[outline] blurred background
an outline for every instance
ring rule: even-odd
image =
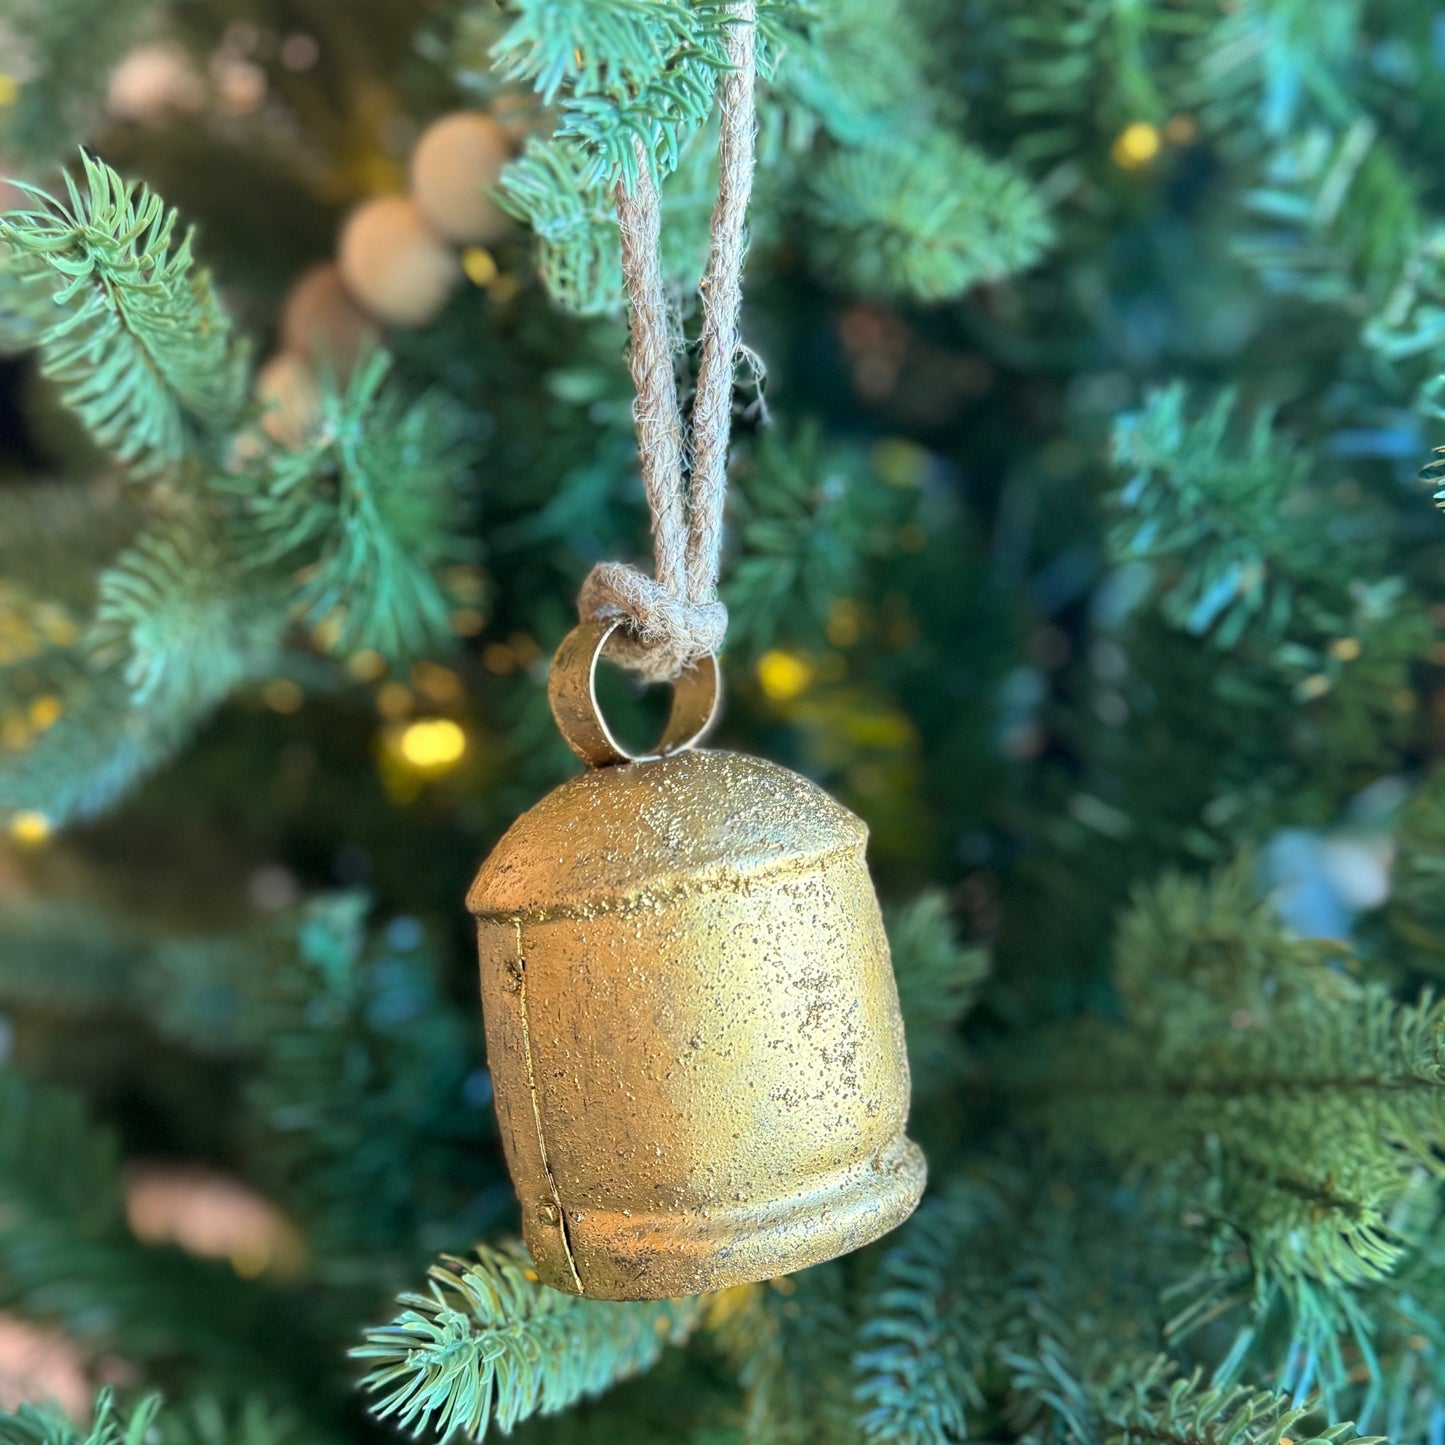
[[[895,956],[933,1193],[915,1222],[864,1255],[685,1307],[601,1306],[552,1298],[512,1255],[481,1253],[422,1309],[428,1265],[517,1230],[490,1102],[465,887],[509,822],[576,768],[545,705],[546,668],[594,562],[648,557],[608,164],[639,135],[664,174],[665,258],[679,323],[693,330],[712,199],[718,6],[659,0],[0,0],[0,775],[0,1410],[0,1442],[299,1441],[384,1438],[367,1401],[436,1437],[524,1419],[523,1440],[700,1441],[1211,1440],[1240,1418],[1247,1437],[1442,1438],[1441,1021],[1428,981],[1445,973],[1445,530],[1427,481],[1443,418],[1445,14],[1427,0],[778,0],[762,8],[765,67],[723,588],[731,613],[721,745],[766,756],[817,780],[866,820]],[[613,675],[604,695],[621,733],[642,740],[666,702]],[[411,1308],[410,1347],[380,1328]]]

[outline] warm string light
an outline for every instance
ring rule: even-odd
[[[16,842],[25,847],[36,848],[48,842],[53,833],[53,827],[48,817],[39,811],[25,810],[14,815],[10,821],[9,830]]]
[[[1110,154],[1115,164],[1126,170],[1137,170],[1146,167],[1160,156],[1166,143],[1178,147],[1187,147],[1196,141],[1198,133],[1197,122],[1191,114],[1180,112],[1169,118],[1162,128],[1149,121],[1139,120],[1126,125],[1115,138],[1111,146]]]
[[[425,718],[409,723],[399,734],[397,748],[402,758],[413,767],[424,772],[437,773],[449,771],[462,761],[467,749],[467,737],[460,724],[449,718]]]
[[[798,654],[773,649],[759,659],[756,670],[760,687],[770,700],[781,702],[790,701],[802,695],[814,681],[815,669],[810,661]]]
[[[1126,126],[1116,138],[1111,149],[1112,158],[1123,169],[1139,169],[1156,158],[1162,148],[1163,139],[1158,128],[1149,122],[1137,121]]]

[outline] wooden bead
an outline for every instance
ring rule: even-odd
[[[256,396],[264,408],[261,420],[261,428],[271,440],[281,446],[295,448],[304,445],[314,433],[320,418],[320,392],[309,366],[302,357],[284,352],[272,358],[260,368],[256,380]]]
[[[10,1313],[0,1313],[0,1411],[18,1411],[22,1406],[43,1400],[52,1403],[77,1422],[89,1419],[95,1391],[87,1373],[90,1362],[81,1348],[68,1336]],[[69,1433],[46,1432],[48,1438],[72,1438]]]
[[[432,229],[456,244],[491,243],[503,237],[510,225],[510,221],[485,190],[497,182],[512,151],[502,124],[490,116],[475,112],[458,112],[436,121],[422,136],[412,155],[410,172],[412,193]]]
[[[118,120],[143,123],[159,123],[176,114],[193,114],[203,109],[208,97],[205,82],[184,50],[178,45],[166,41],[140,46],[124,56],[111,72],[107,84],[107,111]]]
[[[304,359],[317,371],[329,368],[340,381],[346,379],[367,344],[377,336],[377,327],[359,307],[344,283],[339,267],[332,263],[321,263],[309,269],[296,281],[286,299],[280,322],[281,350]]]
[[[448,246],[429,230],[415,201],[402,195],[369,199],[352,212],[342,229],[338,257],[340,274],[355,299],[374,317],[394,327],[420,327],[436,317],[461,274],[457,259]]]

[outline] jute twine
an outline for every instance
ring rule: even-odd
[[[647,159],[639,151],[639,179],[631,191],[620,181],[615,194],[625,280],[631,313],[630,368],[636,392],[634,416],[654,543],[654,576],[617,561],[598,564],[586,579],[578,603],[583,620],[621,618],[627,625],[616,635],[608,655],[652,681],[666,681],[722,646],[729,618],[718,592],[743,266],[746,249],[746,216],[755,170],[756,0],[733,4],[726,45],[731,69],[722,84],[719,147],[720,186],[711,224],[711,255],[703,282],[699,370],[688,435],[679,397],[660,253],[660,196]]]

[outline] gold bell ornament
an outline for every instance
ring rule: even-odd
[[[716,714],[720,686],[716,653],[727,624],[717,587],[746,209],[753,169],[755,1],[735,0],[719,130],[720,195],[714,213],[690,443],[685,445],[659,254],[660,202],[648,165],[616,192],[623,267],[632,312],[631,353],[642,474],[654,523],[656,580],[610,562],[594,569],[582,591],[583,622],[560,646],[548,686],[556,723],[588,771],[554,791],[510,827],[480,871],[467,901],[477,920],[488,1056],[505,1154],[521,1205],[524,1234],[541,1279],[563,1292],[603,1299],[667,1299],[791,1273],[867,1243],[899,1225],[915,1208],[927,1176],[922,1152],[904,1135],[910,1085],[900,1012],[881,916],[865,863],[866,825],[805,778],[760,759],[696,749]],[[598,710],[594,669],[610,642],[614,654],[649,675],[675,679],[670,719],[655,753],[636,759],[619,746]]]
[[[555,657],[549,689],[554,717],[588,771],[558,788],[511,826],[480,871],[467,901],[478,922],[487,1046],[504,1149],[521,1204],[524,1234],[541,1279],[563,1292],[605,1299],[652,1299],[694,1294],[789,1273],[859,1247],[898,1226],[916,1207],[927,1173],[921,1150],[904,1135],[910,1088],[901,1017],[880,911],[865,863],[866,825],[807,779],[762,759],[694,749],[717,709],[718,665],[710,656],[678,681],[667,731],[654,756],[634,760],[618,746],[599,713],[593,683],[596,662],[617,623],[590,622],[574,630]]]

